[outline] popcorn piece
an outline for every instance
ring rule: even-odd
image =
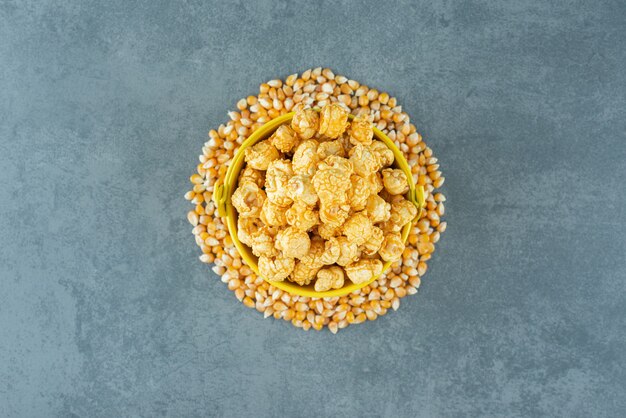
[[[247,246],[251,246],[253,241],[253,236],[258,233],[263,226],[262,221],[258,218],[252,218],[238,217],[237,228],[237,235],[240,241]]]
[[[362,246],[362,252],[367,255],[372,255],[377,253],[380,249],[382,244],[385,237],[383,232],[383,230],[375,226],[372,228],[372,232],[370,236],[367,240]]]
[[[292,158],[294,172],[297,174],[303,175],[311,177],[315,174],[319,158],[317,152],[318,142],[314,140],[306,140],[298,145]]]
[[[238,182],[239,187],[246,182],[252,182],[256,184],[259,188],[263,187],[265,182],[264,175],[259,171],[247,165],[240,174]]]
[[[295,175],[288,180],[287,187],[287,195],[295,202],[302,202],[309,206],[313,206],[317,203],[318,199],[310,177],[302,175]]]
[[[364,177],[367,177],[371,174],[376,172],[381,167],[376,156],[370,148],[361,144],[357,144],[349,151],[350,161],[352,163],[354,172]]]
[[[351,281],[356,284],[366,283],[379,276],[382,272],[382,268],[383,266],[381,261],[377,259],[362,259],[345,267],[346,274]]]
[[[382,198],[376,194],[372,194],[368,198],[365,209],[372,223],[384,222],[390,219],[391,215],[391,205]]]
[[[353,147],[352,143],[350,142],[350,138],[349,134],[345,133],[344,135],[340,136],[337,140],[342,144],[344,151],[345,154],[347,155],[352,147]]]
[[[314,208],[307,205],[301,201],[296,201],[286,212],[286,220],[288,224],[302,231],[307,231],[313,228],[314,226],[319,224],[319,216],[317,212]]]
[[[332,226],[328,224],[320,224],[317,229],[317,231],[321,238],[326,239],[324,240],[329,240],[334,237],[338,237],[341,233],[341,225],[337,226]]]
[[[384,261],[389,261],[393,262],[400,259],[405,248],[405,245],[401,238],[400,233],[393,233],[385,236],[380,249],[379,253],[381,257]]]
[[[349,215],[350,206],[346,204],[338,204],[334,202],[328,204],[323,203],[320,208],[319,215],[321,221],[331,227],[338,227],[342,225],[347,219]]]
[[[341,157],[345,157],[346,153],[343,145],[340,140],[330,140],[332,141],[321,142],[318,147],[317,152],[318,156],[321,161],[325,160],[328,156],[333,155]]]
[[[310,266],[298,260],[295,264],[293,271],[288,279],[302,286],[308,285],[316,276],[321,267]]]
[[[294,148],[298,141],[298,137],[293,129],[286,125],[281,125],[272,135],[270,139],[271,143],[275,147],[280,151],[284,153],[288,153]]]
[[[332,237],[325,242],[324,251],[321,258],[321,262],[326,265],[330,265],[335,264],[341,254],[341,246],[339,242],[336,237]]]
[[[235,190],[231,197],[231,201],[238,213],[240,217],[259,217],[262,206],[266,198],[265,192],[257,186],[257,184],[253,182],[245,182]]]
[[[287,206],[292,203],[292,199],[287,195],[287,186],[289,179],[293,176],[292,163],[287,160],[276,160],[269,164],[267,169],[265,183],[265,190],[267,194],[267,198],[279,206]]]
[[[342,228],[343,234],[347,237],[349,241],[358,245],[365,243],[372,233],[372,224],[370,219],[362,211],[351,216],[344,224]]]
[[[293,258],[283,257],[271,257],[261,256],[258,261],[259,273],[264,277],[272,281],[282,281],[290,275],[294,269],[295,265],[295,261]]]
[[[351,187],[350,176],[352,172],[352,167],[350,163],[347,159],[332,155],[318,165],[318,169],[312,179],[312,182],[316,192],[319,197],[322,204],[327,203],[335,203],[342,204],[347,201],[346,191]]]
[[[326,249],[324,240],[317,238],[311,240],[309,252],[299,260],[307,266],[321,268],[324,264],[323,260]]]
[[[326,104],[321,110],[319,121],[319,134],[334,139],[340,136],[346,129],[348,125],[347,121],[349,113],[346,109],[337,103]]]
[[[372,143],[373,134],[373,130],[372,125],[368,119],[364,116],[358,116],[351,122],[350,129],[350,142],[355,145],[361,144],[364,145],[368,145]]]
[[[374,153],[377,156],[378,160],[382,167],[387,167],[394,163],[395,158],[393,152],[386,144],[381,141],[373,141],[370,148]]]
[[[266,199],[263,204],[262,209],[260,215],[261,220],[267,225],[272,226],[276,226],[278,227],[287,225],[286,213],[290,206],[280,206],[274,203],[268,199]]]
[[[278,232],[276,239],[275,247],[282,252],[285,257],[300,259],[309,253],[311,244],[310,238],[307,233],[294,227],[288,227]]]
[[[353,210],[358,211],[365,209],[366,204],[371,192],[371,186],[369,180],[360,176],[354,173],[350,178],[352,186],[348,191],[348,201],[350,205]]]
[[[395,195],[402,195],[408,192],[409,188],[408,183],[406,176],[402,170],[398,169],[388,169],[390,168],[382,170],[383,182],[385,188],[390,194]]]
[[[378,172],[371,174],[368,178],[368,180],[370,184],[371,190],[371,194],[376,194],[380,193],[383,189],[383,185],[382,176],[379,172]]]
[[[254,255],[258,257],[264,256],[268,257],[272,257],[278,255],[275,246],[275,231],[274,231],[267,227],[261,227],[258,232],[252,235],[251,243],[250,246]]]
[[[350,242],[347,237],[341,236],[336,239],[341,251],[336,263],[341,266],[345,266],[354,262],[358,260],[360,253],[357,244]]]
[[[245,149],[245,160],[250,167],[259,170],[267,170],[268,166],[271,162],[280,158],[280,153],[268,140],[264,140],[251,147]]]
[[[390,218],[390,222],[391,222],[401,228],[407,223],[412,221],[416,216],[418,211],[416,207],[413,203],[406,199],[405,200],[402,196],[391,204]]]
[[[326,291],[332,289],[338,289],[344,286],[344,273],[342,267],[332,266],[334,267],[325,268],[321,269],[317,274],[317,279],[314,286],[315,290],[319,292]]]
[[[335,155],[329,155],[320,165],[321,169],[330,168],[339,170],[349,177],[353,172],[353,165],[348,159]]]
[[[317,112],[312,109],[305,109],[301,106],[296,106],[295,113],[291,123],[291,128],[303,139],[308,139],[313,137],[317,132],[319,124],[319,116]]]

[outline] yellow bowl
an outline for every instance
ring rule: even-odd
[[[239,174],[244,165],[244,150],[262,140],[267,138],[281,125],[290,122],[295,112],[291,112],[269,121],[251,134],[243,143],[231,162],[223,182],[219,182],[214,186],[213,199],[220,217],[225,218],[232,241],[245,262],[256,274],[260,276],[258,268],[258,258],[252,253],[251,249],[239,240],[237,234],[237,223],[238,215],[231,203],[231,196],[236,188]],[[411,170],[403,154],[388,136],[373,126],[374,136],[386,144],[392,151],[395,158],[394,165],[405,173],[408,179],[409,189],[406,198],[416,205],[418,209],[418,216],[414,219],[419,219],[424,203],[424,191],[422,186],[415,187]],[[332,297],[343,296],[368,285],[378,278],[376,276],[367,282],[358,284],[350,283],[341,288],[320,292],[315,291],[313,285],[303,286],[286,280],[281,282],[271,281],[263,277],[269,283],[277,288],[292,294],[309,297]],[[406,243],[413,222],[409,222],[402,228],[402,239]],[[384,273],[392,263],[387,261],[383,266]],[[351,114],[350,119],[355,118]]]

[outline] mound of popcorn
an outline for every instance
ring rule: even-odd
[[[187,214],[195,241],[201,252],[199,261],[209,264],[214,273],[243,305],[257,311],[265,317],[283,320],[304,331],[328,329],[332,334],[352,325],[362,324],[399,309],[402,299],[417,294],[438,242],[448,226],[444,219],[446,198],[440,190],[445,180],[434,152],[425,142],[410,117],[395,97],[322,67],[261,83],[257,93],[241,99],[228,114],[228,120],[210,131],[190,181],[192,187],[184,196],[194,206]],[[277,288],[258,275],[245,263],[231,239],[226,222],[219,215],[211,196],[217,183],[223,181],[228,167],[241,145],[250,134],[267,122],[299,107],[322,108],[329,103],[340,103],[364,123],[368,121],[387,135],[403,153],[410,167],[414,182],[424,187],[426,206],[417,222],[411,228],[400,259],[371,283],[345,296],[319,298],[294,295]],[[248,166],[239,174],[256,184],[242,193],[242,202],[253,214],[264,194],[259,193],[254,197],[257,189],[263,190],[266,198],[261,205],[261,215],[241,218],[243,226],[239,233],[267,229],[255,236],[258,251],[279,251],[272,240],[278,233],[273,230],[293,226],[301,230],[307,230],[315,225],[320,238],[312,239],[306,262],[293,266],[293,276],[298,278],[310,276],[312,268],[318,265],[316,280],[333,289],[348,280],[346,266],[358,253],[360,247],[338,232],[336,228],[319,222],[319,206],[317,193],[310,193],[311,175],[295,173],[287,182],[288,198],[298,203],[277,204],[267,198],[267,169]],[[354,178],[354,191],[348,189],[348,198],[355,207],[363,205],[374,226],[370,237],[361,247],[361,260],[366,262],[383,235],[377,257],[393,259],[402,247],[398,233],[384,235],[385,229],[393,229],[391,219],[399,224],[407,209],[402,205],[392,206],[394,199],[382,190],[383,184],[377,180],[372,186],[381,188],[363,203],[359,189],[370,183]],[[331,155],[351,158],[345,151],[351,137],[340,134],[341,148],[336,141],[318,141],[317,154],[321,162]],[[271,144],[284,156],[294,152],[296,142],[305,138],[292,136],[290,126],[279,127]],[[370,147],[378,157],[385,171],[393,161],[393,155],[383,143],[373,142]],[[291,258],[267,258],[265,269],[273,271],[290,270]],[[329,246],[340,249],[335,265],[324,265],[325,241],[333,241]],[[295,122],[305,130],[311,127],[311,113],[302,115]],[[270,147],[258,150],[258,163],[276,152]],[[270,196],[282,174],[275,170],[274,179],[270,180]],[[357,134],[354,139],[359,142],[368,142]],[[316,131],[310,131],[309,139],[315,139]],[[394,176],[387,175],[390,188]],[[330,129],[325,126],[324,131],[326,136]]]
[[[394,262],[400,259],[405,248],[399,231],[417,215],[417,207],[403,196],[409,191],[408,179],[402,170],[392,168],[394,153],[382,142],[374,139],[372,123],[364,117],[356,117],[349,123],[349,110],[338,102],[324,105],[319,112],[303,105],[296,106],[291,123],[282,125],[268,138],[245,150],[245,165],[231,200],[238,213],[238,237],[258,258],[259,273],[271,281],[289,280],[303,286],[313,283],[316,292],[342,288],[347,281],[357,284],[369,282],[381,274],[384,262]]]

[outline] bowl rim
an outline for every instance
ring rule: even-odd
[[[271,281],[260,274],[258,267],[258,258],[252,253],[251,249],[240,241],[237,235],[237,223],[238,215],[231,202],[231,197],[239,175],[244,164],[245,149],[269,137],[280,126],[291,120],[296,112],[290,112],[267,122],[252,133],[241,145],[232,160],[222,182],[218,181],[214,186],[213,199],[219,216],[226,219],[228,230],[234,245],[246,264],[260,277],[273,286],[294,295],[319,298],[343,296],[367,286],[380,277],[380,275],[375,276],[367,282],[356,284],[351,282],[341,288],[318,292],[314,290],[313,283],[302,286],[287,280],[281,281]],[[409,190],[405,197],[417,207],[418,213],[416,217],[402,228],[401,238],[405,244],[411,229],[415,221],[419,219],[425,203],[423,186],[415,185],[410,167],[403,154],[389,137],[373,125],[374,136],[386,144],[394,154],[394,162],[406,175],[409,186]],[[389,261],[384,263],[381,275],[388,270],[393,263]],[[354,119],[355,115],[349,114],[349,120]],[[319,112],[319,107],[313,109]]]

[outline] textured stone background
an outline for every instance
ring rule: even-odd
[[[87,416],[351,416],[370,417],[449,416],[622,416],[626,415],[626,59],[626,4],[622,1],[417,2],[165,1],[84,1],[0,0],[0,417]],[[440,159],[446,178],[448,228],[416,296],[404,299],[400,310],[372,323],[351,327],[334,337],[327,331],[306,333],[245,308],[201,262],[185,216],[190,206],[182,197],[208,130],[221,123],[238,98],[255,92],[260,82],[320,64],[396,96]]]

